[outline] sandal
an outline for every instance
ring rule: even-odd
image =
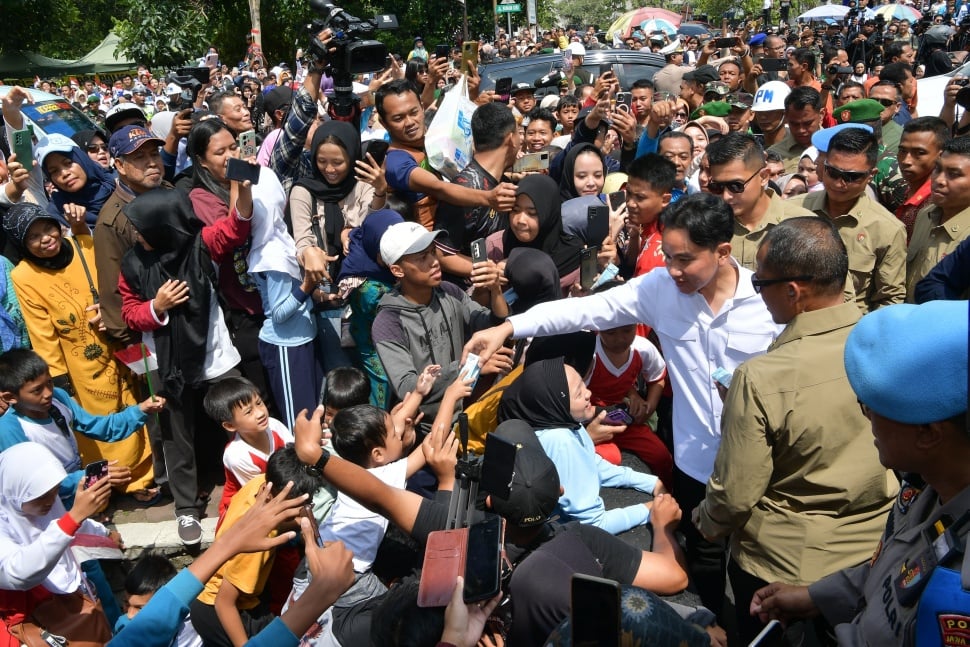
[[[151,507],[160,502],[163,497],[161,489],[157,487],[152,488],[146,488],[129,493],[125,495],[137,505],[144,508]]]

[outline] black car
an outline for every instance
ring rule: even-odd
[[[654,74],[666,64],[663,55],[649,52],[618,49],[587,50],[582,68],[589,71],[595,76],[599,75],[601,65],[609,64],[616,75],[623,90],[629,90],[632,83],[640,79],[652,79]],[[478,71],[482,77],[481,90],[493,90],[496,80],[505,77],[511,77],[513,83],[524,82],[533,83],[554,70],[562,70],[564,58],[562,53],[509,59],[480,66]]]

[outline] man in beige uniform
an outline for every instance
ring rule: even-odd
[[[734,213],[734,233],[731,243],[732,254],[743,267],[754,270],[758,245],[770,229],[786,218],[797,216],[812,216],[812,212],[790,201],[783,200],[768,187],[768,174],[763,149],[751,135],[739,133],[731,133],[708,146],[706,151],[710,169],[708,192],[720,196],[731,206]]]
[[[823,103],[820,93],[809,85],[794,88],[784,101],[785,111],[785,121],[788,126],[788,132],[781,141],[769,148],[780,155],[785,165],[785,173],[797,173],[798,162],[807,148],[813,145],[812,136],[820,129],[821,125]]]
[[[695,511],[695,526],[709,539],[730,535],[732,560],[729,569],[742,644],[751,641],[764,625],[747,612],[754,592],[773,580],[806,585],[827,574],[862,563],[871,555],[898,487],[894,475],[881,465],[856,398],[849,385],[842,360],[846,338],[861,315],[857,306],[842,299],[849,261],[838,232],[829,221],[812,216],[789,219],[770,229],[757,253],[758,269],[752,281],[776,323],[787,325],[765,355],[746,361],[735,372],[724,405],[721,442],[704,499]]]
[[[936,167],[931,176],[931,204],[920,211],[916,218],[912,238],[909,245],[907,260],[906,289],[907,301],[913,302],[916,283],[928,274],[947,254],[952,253],[961,242],[970,236],[970,138],[958,138],[945,143]]]
[[[825,161],[819,165],[819,174],[826,191],[809,193],[794,199],[797,203],[819,215],[830,219],[838,229],[848,252],[850,277],[857,305],[865,313],[886,305],[903,302],[905,295],[906,238],[904,225],[884,208],[866,194],[867,183],[874,177],[879,144],[872,132],[852,124],[843,124],[821,132],[812,140],[819,150],[826,153]]]

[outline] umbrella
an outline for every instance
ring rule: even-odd
[[[910,6],[901,4],[889,4],[878,7],[874,12],[875,15],[882,15],[887,22],[894,19],[901,20],[908,20],[913,23],[919,20],[922,16],[921,12]]]
[[[643,21],[639,26],[642,32],[648,36],[655,32],[661,31],[669,36],[673,36],[677,31],[677,27],[665,19],[656,18]]]
[[[710,35],[710,30],[702,24],[696,23],[682,23],[678,29],[678,33],[689,36],[693,36]]]
[[[619,33],[621,38],[629,36],[633,28],[638,27],[645,21],[653,19],[662,19],[673,25],[680,25],[682,19],[680,15],[672,11],[660,8],[648,7],[643,7],[626,12],[617,18],[606,31],[608,37],[612,37],[613,34]]]
[[[798,20],[821,20],[827,18],[843,19],[850,9],[846,6],[838,5],[822,5],[809,10],[798,16]]]

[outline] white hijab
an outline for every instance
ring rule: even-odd
[[[0,536],[20,546],[27,546],[35,543],[50,525],[56,523],[66,512],[60,498],[56,498],[50,511],[44,516],[30,516],[23,513],[22,504],[41,497],[59,484],[66,476],[66,472],[58,459],[45,447],[37,443],[28,442],[15,445],[0,453]],[[81,571],[70,549],[66,549],[43,582],[44,587],[53,593],[66,593],[76,591],[81,582]],[[0,562],[5,558],[0,554]]]
[[[250,253],[247,260],[250,272],[276,271],[286,273],[298,281],[303,280],[296,256],[297,252],[294,240],[287,230],[283,217],[286,196],[283,187],[273,172],[263,166],[261,170],[259,183],[252,187],[254,206],[251,234],[252,238]]]

